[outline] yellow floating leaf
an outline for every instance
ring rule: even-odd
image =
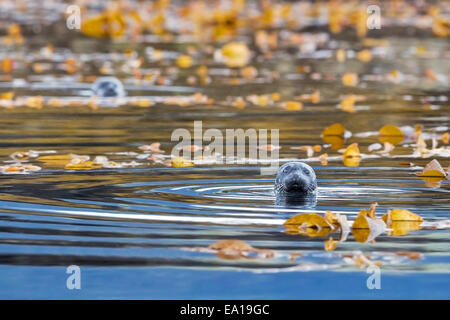
[[[361,161],[361,157],[345,157],[343,160],[344,165],[348,167],[358,167]]]
[[[343,155],[345,159],[346,158],[360,158],[361,156],[358,145],[358,143],[353,143],[346,148]]]
[[[388,142],[394,145],[398,144],[402,142],[404,138],[404,133],[397,127],[393,125],[384,125],[379,131],[379,138],[380,142],[385,143],[383,142]]]
[[[337,50],[336,51],[336,57],[337,61],[341,63],[345,61],[346,59],[346,51],[343,49],[339,49]]]
[[[283,105],[286,110],[295,111],[299,111],[303,109],[303,104],[301,102],[293,101],[288,101],[283,104]]]
[[[100,38],[105,37],[119,37],[123,35],[126,29],[126,22],[121,12],[119,11],[106,11],[101,14],[82,20],[81,29],[82,33],[88,36]]]
[[[14,67],[14,60],[10,58],[4,58],[1,62],[1,66],[4,72],[7,73],[11,73],[13,71]]]
[[[171,163],[172,167],[190,167],[194,166],[194,162],[183,158],[175,158],[171,160]]]
[[[372,60],[372,52],[370,50],[366,49],[361,51],[357,53],[357,59],[363,62],[368,62]]]
[[[14,96],[14,91],[8,91],[10,92],[5,92],[0,94],[0,99],[5,100],[12,100]]]
[[[316,104],[320,102],[320,91],[317,90],[313,92],[310,96],[311,102],[314,104]]]
[[[352,233],[356,241],[361,243],[365,243],[368,241],[370,234],[370,230],[368,229],[352,229]]]
[[[443,134],[441,138],[444,144],[448,144],[450,139],[449,137],[449,133],[447,132]]]
[[[249,60],[251,55],[250,51],[245,43],[241,42],[230,42],[222,47],[221,52],[224,59],[224,63],[229,67],[243,67],[247,64]]]
[[[281,97],[280,93],[276,92],[275,92],[270,95],[273,102],[274,101],[278,101],[282,98]]]
[[[101,168],[103,167],[102,164],[96,163],[92,161],[77,161],[73,163],[68,163],[65,167],[65,169],[70,170],[87,170]]]
[[[71,154],[66,154],[62,155],[53,155],[41,156],[36,159],[39,161],[45,162],[48,165],[59,166],[63,166],[70,162],[73,158],[73,155]]]
[[[392,230],[391,235],[394,236],[402,236],[408,234],[408,232],[413,231],[420,230],[422,222],[420,221],[393,221],[389,226]]]
[[[323,130],[322,135],[325,136],[341,136],[343,137],[345,133],[345,129],[343,125],[340,123],[335,123],[331,125]]]
[[[352,113],[357,111],[354,109],[354,105],[356,101],[356,100],[355,96],[351,95],[350,95],[340,102],[340,106],[343,111],[350,112]]]
[[[183,68],[188,68],[192,66],[193,64],[193,60],[191,56],[187,55],[181,55],[176,59],[176,63],[178,67]]]
[[[357,85],[359,81],[358,76],[356,73],[345,73],[342,77],[342,83],[346,86],[355,86]]]
[[[368,212],[364,209],[362,209],[357,217],[353,223],[352,228],[352,232],[354,236],[356,241],[361,242],[367,242],[375,239],[381,233],[385,232],[386,228],[386,223],[381,219],[376,218],[372,218],[368,216]],[[365,230],[367,231],[360,231]]]
[[[383,221],[384,221],[389,224],[390,222],[399,221],[416,221],[420,222],[424,221],[422,217],[406,209],[392,209],[382,217]]]
[[[245,100],[240,97],[238,98],[234,101],[232,103],[233,106],[238,108],[241,109],[245,108],[246,105]]]
[[[362,209],[355,220],[352,227],[354,229],[369,229],[369,224],[367,218],[367,211],[364,209]]]
[[[339,136],[325,135],[326,136],[322,136],[322,139],[325,143],[330,144],[332,149],[335,150],[341,150],[345,142],[343,137]]]
[[[310,214],[300,214],[290,218],[284,223],[285,226],[292,225],[302,225],[305,223],[307,224],[307,228],[333,228],[333,226],[323,217],[317,214],[313,213],[308,213]]]
[[[442,179],[446,177],[446,174],[444,170],[440,164],[436,159],[434,159],[426,165],[423,171],[419,173],[416,174],[421,177],[441,178],[443,178]]]
[[[25,105],[31,108],[41,109],[43,106],[43,100],[42,96],[36,96],[34,97],[27,97],[25,100]]]
[[[70,159],[74,158],[74,154],[54,154],[56,155],[51,155],[41,156],[37,158],[37,160],[42,161],[62,160],[72,160]]]
[[[2,170],[5,172],[12,173],[20,172],[23,172],[25,170],[22,166],[18,166],[12,165],[10,166],[8,166]]]

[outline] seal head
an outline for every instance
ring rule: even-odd
[[[125,95],[125,91],[123,86],[120,80],[114,77],[99,77],[93,84],[91,89],[94,95],[101,98],[105,98],[124,97]]]
[[[276,179],[274,188],[276,199],[276,205],[299,205],[311,207],[316,205],[316,198],[317,184],[315,172],[310,166],[305,163],[298,161],[294,162],[288,162],[279,168]]]
[[[275,183],[275,193],[280,194],[280,193],[289,194],[302,194],[306,195],[311,194],[316,192],[317,187],[316,176],[314,170],[310,166],[305,163],[296,161],[287,163],[280,167],[278,171]]]

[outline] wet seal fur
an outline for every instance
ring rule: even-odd
[[[123,85],[120,80],[114,77],[99,77],[93,84],[91,88],[93,95],[102,98],[111,98],[124,97],[126,94]]]
[[[310,166],[303,162],[297,161],[289,162],[283,165],[279,168],[275,182],[274,190],[276,198],[275,205],[288,206],[298,206],[296,205],[311,207],[315,206],[317,201],[317,184],[315,172]]]

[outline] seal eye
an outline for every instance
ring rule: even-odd
[[[307,175],[310,175],[310,171],[307,169],[303,169],[303,173]]]
[[[290,167],[288,167],[290,166],[286,167],[283,169],[283,173],[288,173],[290,171]]]

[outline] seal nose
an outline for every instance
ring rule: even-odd
[[[286,181],[286,188],[289,190],[303,190],[305,187],[305,182],[301,175],[299,173],[295,172],[290,175],[290,176]]]

